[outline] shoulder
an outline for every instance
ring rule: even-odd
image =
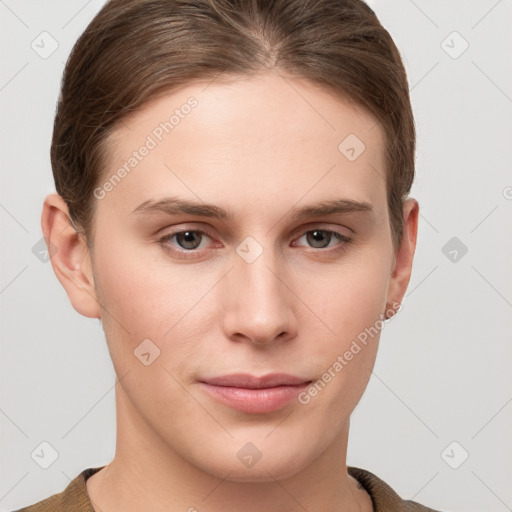
[[[416,502],[408,500],[404,500],[385,482],[369,471],[356,467],[348,466],[347,470],[350,475],[359,481],[371,497],[375,512],[440,512]]]
[[[89,468],[83,471],[74,478],[62,492],[53,495],[41,501],[12,512],[95,512],[87,493],[86,482],[87,477],[102,468],[97,468]]]

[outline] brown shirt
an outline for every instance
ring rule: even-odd
[[[89,468],[82,472],[61,492],[30,506],[18,510],[13,512],[95,512],[87,493],[86,484],[87,478],[103,467]],[[347,468],[349,474],[361,483],[372,499],[374,512],[439,512],[415,502],[401,499],[397,493],[387,484],[369,471],[349,466]]]

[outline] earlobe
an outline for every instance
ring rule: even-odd
[[[100,309],[96,294],[90,254],[84,237],[77,232],[71,221],[68,208],[65,202],[59,194],[54,193],[47,196],[44,201],[41,219],[41,225],[44,237],[50,250],[52,267],[58,279],[64,288],[74,309],[84,316],[92,318],[100,318]]]
[[[396,251],[394,257],[394,264],[388,288],[388,295],[387,299],[388,303],[401,304],[410,280],[417,239],[417,235],[419,211],[419,204],[414,198],[409,198],[404,202],[403,209],[403,216],[404,220],[402,240],[399,247]]]

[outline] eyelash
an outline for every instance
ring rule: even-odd
[[[158,242],[166,252],[173,254],[178,254],[180,257],[192,259],[198,257],[196,251],[200,251],[202,249],[192,249],[188,250],[184,249],[177,249],[169,244],[169,241],[177,235],[188,232],[205,235],[212,239],[213,235],[206,230],[190,229],[184,229],[169,233],[159,239]],[[316,228],[306,230],[301,232],[300,238],[308,234],[316,231],[320,231],[327,234],[331,234],[341,242],[333,247],[319,248],[310,247],[310,249],[316,252],[319,251],[326,253],[340,253],[348,248],[346,247],[352,242],[352,238],[333,230],[324,229],[316,227]]]

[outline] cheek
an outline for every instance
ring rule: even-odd
[[[163,264],[162,250],[156,242],[140,241],[121,226],[116,229],[111,226],[104,226],[102,230],[98,229],[96,248],[95,253],[96,271],[105,305],[112,313],[116,312],[134,330],[143,329],[145,325],[154,326],[163,310],[168,316],[174,311],[179,311],[187,302],[187,287],[183,286],[180,269]],[[168,318],[167,323],[171,322],[172,318]]]
[[[134,248],[130,251],[115,250],[112,245],[106,250],[98,249],[96,261],[99,300],[102,306],[102,322],[112,363],[127,395],[148,418],[152,416],[154,421],[161,421],[165,414],[171,415],[178,407],[182,410],[194,407],[179,384],[183,379],[181,373],[189,367],[193,351],[191,340],[195,338],[190,319],[194,316],[187,313],[198,299],[199,289],[188,286],[182,272],[178,268],[172,271],[167,268],[164,276],[150,261]],[[149,353],[149,365],[144,365],[144,353]],[[178,328],[187,335],[177,338]]]
[[[347,259],[337,266],[333,266],[328,272],[309,273],[302,273],[306,278],[302,279],[301,292],[300,296],[311,309],[317,318],[325,335],[339,343],[346,342],[359,333],[364,328],[374,324],[380,314],[384,312],[388,286],[390,275],[388,258],[369,249],[363,250]]]
[[[318,391],[324,398],[316,402],[317,406],[323,405],[338,410],[340,419],[345,417],[340,409],[355,406],[366,386],[375,362],[383,319],[389,276],[388,258],[381,253],[369,249],[365,256],[354,258],[335,269],[328,275],[307,280],[303,288],[305,297],[310,297],[305,301],[322,321],[316,322],[324,334],[309,350],[316,363],[317,375],[321,376]],[[303,321],[302,329],[319,331],[311,326],[312,319],[308,318]]]
[[[114,362],[133,355],[133,350],[145,339],[153,340],[160,348],[164,341],[166,333],[185,315],[197,293],[194,287],[186,286],[179,269],[162,268],[148,256],[149,250],[147,246],[131,246],[120,242],[114,243],[109,240],[108,244],[97,243],[95,259],[95,274],[98,299],[102,307],[102,322]]]

